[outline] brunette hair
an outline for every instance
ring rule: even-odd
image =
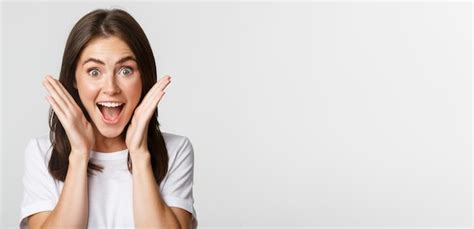
[[[97,9],[83,16],[74,26],[71,31],[67,40],[63,56],[59,80],[81,108],[87,120],[93,122],[81,101],[77,89],[74,87],[76,66],[82,51],[93,38],[104,37],[117,36],[125,42],[135,55],[139,71],[141,76],[142,90],[140,102],[157,81],[157,76],[154,56],[148,40],[142,28],[130,14],[120,9]],[[49,113],[50,140],[52,144],[52,152],[49,164],[49,171],[54,178],[64,182],[66,177],[69,163],[69,155],[71,150],[71,146],[64,128],[52,108]],[[168,154],[163,136],[159,128],[158,115],[158,110],[156,110],[153,115],[149,123],[148,130],[148,148],[151,155],[151,163],[155,179],[158,185],[159,185],[166,175],[168,168]],[[91,174],[91,170],[102,171],[102,166],[89,162],[88,167],[89,174]],[[128,169],[132,173],[132,165],[129,153],[128,158]],[[130,120],[124,130],[125,134],[130,122]]]

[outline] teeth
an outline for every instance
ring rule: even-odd
[[[118,107],[122,105],[124,103],[112,102],[100,102],[96,103],[102,106],[109,107]]]

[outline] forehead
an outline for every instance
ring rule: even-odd
[[[99,59],[106,61],[112,61],[117,60],[124,56],[131,56],[135,58],[135,56],[127,44],[123,40],[118,37],[114,36],[108,37],[100,37],[93,39],[87,43],[80,56],[80,61],[84,61],[85,59],[93,57]]]

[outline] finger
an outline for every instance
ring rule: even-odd
[[[67,100],[68,99],[70,103],[71,104],[78,107],[76,102],[72,96],[67,90],[62,83],[58,80],[57,81],[57,82],[60,88],[66,96]]]
[[[140,120],[143,119],[145,121],[149,121],[150,118],[155,111],[156,108],[158,103],[161,98],[165,93],[161,90],[159,89],[165,88],[170,82],[170,78],[169,76],[165,76],[150,89],[142,101],[139,106],[140,114],[140,116],[145,118],[139,118]]]
[[[138,129],[143,129],[148,123],[150,119],[156,108],[156,106],[153,106],[150,101],[146,100],[148,101],[143,101],[137,108],[134,113],[133,118],[132,124],[136,124],[135,128]]]
[[[60,87],[57,80],[55,80],[52,76],[48,75],[46,77],[46,82],[53,88],[56,93],[63,101],[66,106],[68,106],[70,105],[67,97],[64,93],[62,89]]]
[[[171,82],[169,76],[166,76],[164,77],[152,87],[145,97],[143,101],[146,106],[149,106],[154,104],[154,101],[157,96],[162,96],[164,88]]]
[[[70,108],[74,107],[74,105],[73,101],[71,101],[70,97],[71,97],[67,91],[58,80],[55,79],[48,75],[47,78],[48,80],[55,89],[56,91],[61,97],[68,108]]]
[[[161,91],[159,93],[155,95],[155,97],[150,99],[150,102],[143,108],[143,112],[145,116],[146,114],[147,120],[149,120],[154,112],[155,112],[159,102],[163,96],[164,96],[165,92]]]
[[[161,90],[158,90],[158,86],[157,88],[149,94],[147,99],[144,104],[143,102],[144,109],[143,107],[143,112],[150,116],[152,115],[156,108],[159,102],[163,96],[164,96],[165,92]]]
[[[161,81],[155,83],[152,88],[148,91],[140,104],[140,106],[147,107],[152,103],[151,98],[154,98],[152,97],[156,96],[156,92],[160,92],[158,90],[158,88],[163,79],[159,80]]]
[[[47,96],[46,98],[49,103],[51,106],[54,112],[58,117],[60,120],[62,124],[63,122],[65,117],[64,113],[60,107],[59,107],[57,103],[51,96]]]
[[[50,81],[49,80],[45,80],[44,82],[43,80],[43,84],[46,88],[51,96],[54,100],[57,105],[61,110],[65,115],[67,113],[65,113],[68,108],[65,102],[64,101],[53,86],[52,86]]]
[[[162,92],[171,81],[171,77],[167,75],[163,77],[161,78],[163,79],[160,79],[158,87],[160,91],[161,90],[162,90]]]
[[[154,92],[154,93],[151,97],[153,107],[156,108],[156,107],[161,99],[164,95],[165,94],[164,90],[171,82],[171,78],[170,76],[166,76],[161,79],[157,89],[157,92]]]

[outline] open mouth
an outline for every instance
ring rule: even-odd
[[[102,118],[104,122],[109,124],[113,124],[117,123],[120,117],[121,117],[122,111],[125,105],[125,103],[117,102],[97,102],[96,104],[102,115]]]

